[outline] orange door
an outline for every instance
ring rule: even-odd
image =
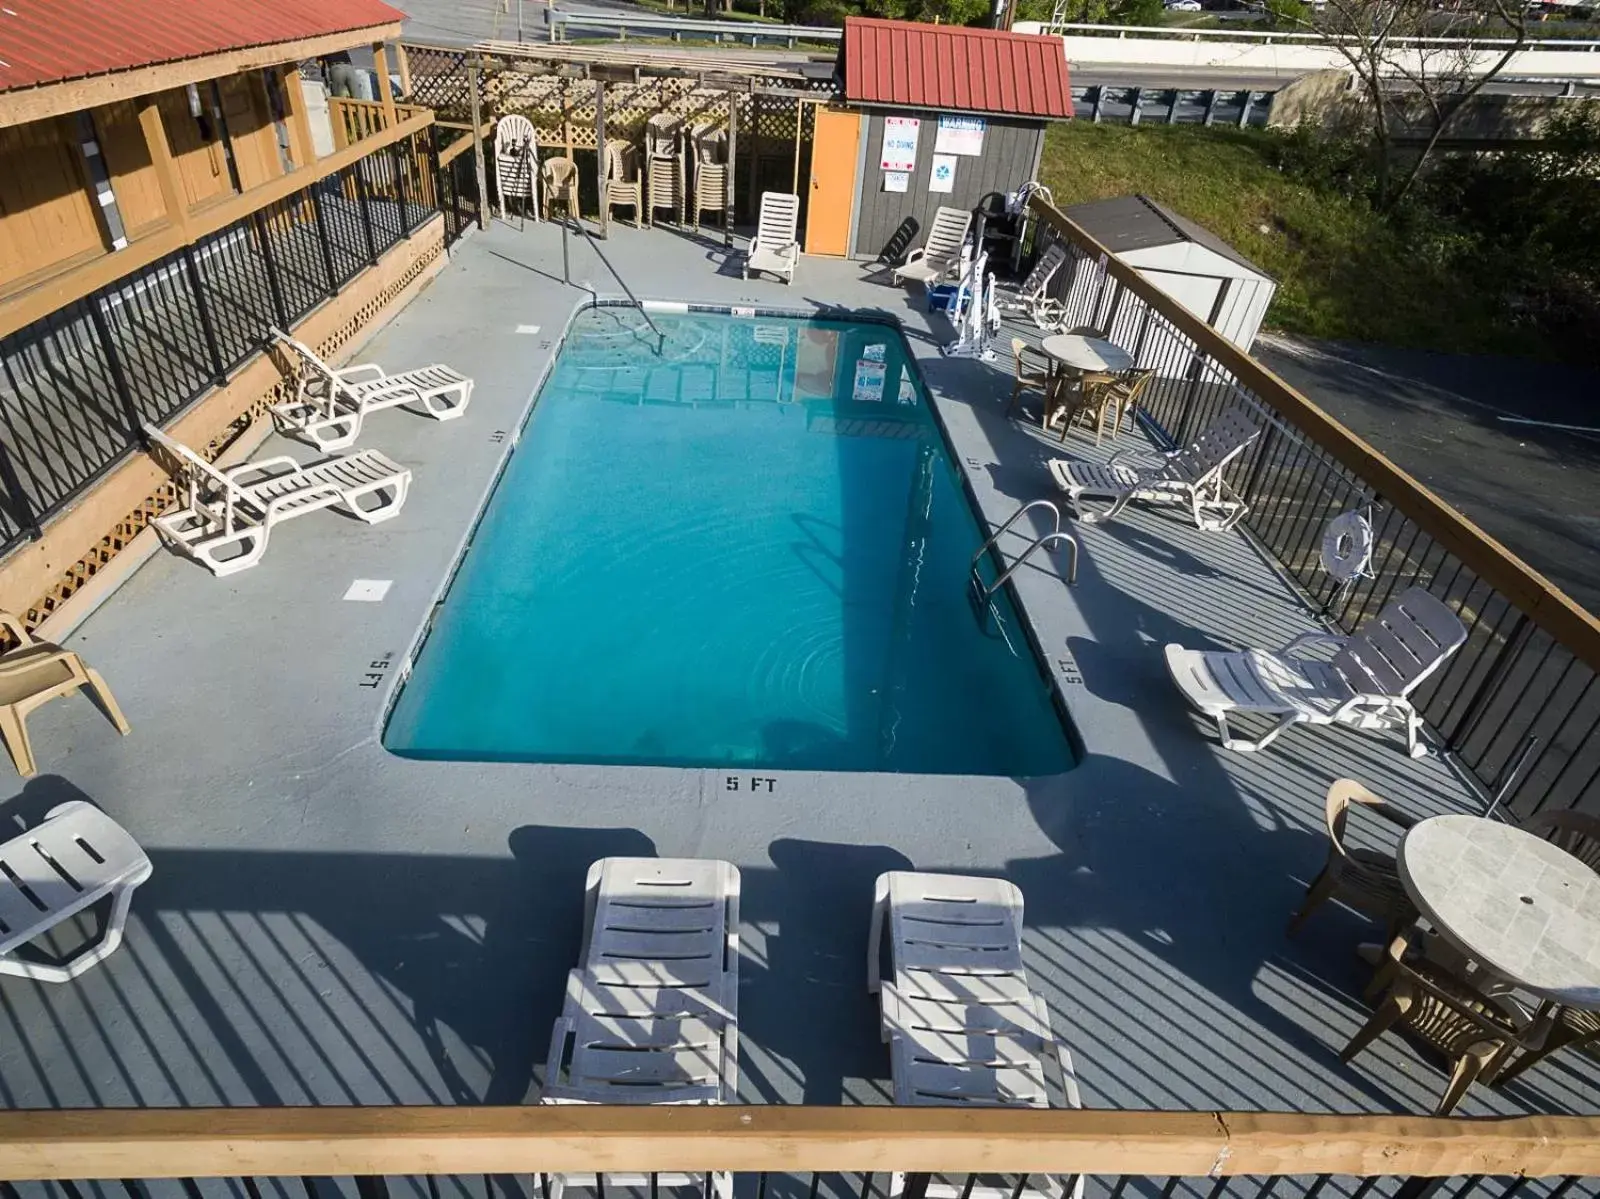
[[[843,257],[849,254],[848,242],[856,189],[856,170],[861,132],[861,118],[858,112],[818,107],[817,111],[811,161],[811,189],[807,219],[805,253]]]

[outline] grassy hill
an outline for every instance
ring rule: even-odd
[[[1277,279],[1280,287],[1268,317],[1268,326],[1289,333],[1452,351],[1543,354],[1542,338],[1506,320],[1492,279],[1473,278],[1452,249],[1447,227],[1403,236],[1361,201],[1282,169],[1286,139],[1271,132],[1189,126],[1111,126],[1079,121],[1051,126],[1039,172],[1060,205],[1141,192],[1212,230]]]

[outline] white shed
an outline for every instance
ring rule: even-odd
[[[1115,255],[1245,351],[1250,349],[1277,287],[1273,279],[1225,242],[1195,223],[1141,194],[1075,205],[1066,209],[1066,214]]]

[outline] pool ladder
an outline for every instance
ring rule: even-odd
[[[1037,550],[1064,541],[1070,550],[1067,580],[1069,586],[1075,584],[1077,579],[1079,546],[1075,537],[1062,529],[1062,514],[1056,503],[1048,499],[1039,499],[1021,506],[985,541],[973,557],[970,569],[970,588],[972,601],[986,612],[991,597]],[[1030,510],[1041,507],[1049,509],[1055,521],[1053,530],[1038,537],[1016,558],[1001,571],[993,583],[985,583],[980,569],[982,560],[1017,520]]]

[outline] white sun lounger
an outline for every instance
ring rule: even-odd
[[[1065,492],[1080,520],[1090,524],[1111,520],[1133,499],[1157,499],[1189,504],[1197,526],[1204,531],[1225,531],[1238,522],[1249,508],[1223,477],[1224,469],[1254,441],[1260,431],[1241,407],[1227,409],[1191,445],[1163,454],[1155,463],[1136,467],[1122,463],[1129,451],[1118,451],[1105,464],[1057,459],[1048,464],[1056,485]],[[1110,500],[1104,512],[1085,508],[1084,499]]]
[[[1023,898],[1014,884],[997,879],[891,871],[878,877],[869,939],[868,988],[880,993],[883,1037],[890,1047],[895,1102],[900,1105],[1081,1107],[1070,1055],[1060,1049],[1052,1033],[1046,1004],[1029,986],[1021,955]],[[977,1195],[985,1199],[1005,1199],[1018,1193],[1015,1180],[935,1178],[927,1193],[937,1199]],[[1068,1189],[1063,1178],[1031,1175],[1023,1192],[1058,1199]],[[883,977],[884,930],[889,932],[890,977]],[[890,1196],[903,1190],[903,1175],[891,1176]],[[1074,1192],[1081,1195],[1082,1178],[1073,1181]]]
[[[540,1103],[703,1104],[732,1102],[737,1093],[738,913],[740,872],[727,862],[695,859],[606,858],[591,865],[586,884],[586,916],[579,968],[570,973],[563,1013],[554,1026]],[[664,1186],[689,1186],[731,1197],[730,1175],[660,1174],[655,1181]],[[558,1199],[566,1184],[593,1185],[594,1175],[552,1175],[550,1199]],[[607,1173],[608,1184],[642,1186],[643,1176]]]
[[[1066,251],[1060,243],[1053,243],[1039,256],[1020,287],[1014,307],[1026,314],[1040,330],[1050,330],[1064,317],[1064,308],[1060,300],[1049,294],[1049,286],[1066,260]]]
[[[895,284],[910,279],[931,288],[957,272],[960,268],[962,251],[972,219],[971,213],[966,210],[940,206],[937,210],[933,225],[923,246],[912,250],[902,264],[892,270],[891,276]]]
[[[426,414],[442,421],[462,416],[470,400],[474,381],[442,363],[390,375],[371,362],[335,370],[300,341],[275,328],[272,334],[296,353],[305,365],[295,397],[271,407],[280,431],[325,450],[343,449],[358,439],[365,417],[374,411],[416,402]]]
[[[146,436],[179,460],[186,490],[185,505],[156,517],[153,523],[160,537],[174,549],[192,558],[220,577],[255,566],[265,553],[272,528],[279,523],[334,505],[366,523],[376,524],[398,515],[405,502],[412,473],[371,448],[304,467],[286,455],[247,463],[223,471],[147,423]]]
[[[800,252],[797,237],[799,198],[791,194],[764,192],[762,196],[757,234],[749,246],[743,269],[743,277],[748,279],[752,271],[765,271],[782,277],[787,285],[792,283]]]
[[[1412,587],[1385,606],[1378,616],[1348,638],[1326,633],[1305,633],[1277,651],[1205,652],[1169,645],[1164,649],[1168,668],[1178,689],[1198,711],[1215,719],[1224,748],[1252,752],[1265,747],[1294,724],[1342,724],[1373,731],[1404,724],[1409,754],[1417,758],[1428,752],[1419,739],[1421,720],[1407,697],[1466,641],[1466,630],[1459,618],[1441,601],[1419,587]],[[1265,735],[1253,741],[1233,737],[1228,724],[1229,714],[1250,711],[1280,718]],[[1300,657],[1297,651],[1320,643],[1335,648],[1331,660]]]
[[[0,973],[49,982],[67,982],[112,954],[121,943],[134,889],[150,877],[152,867],[146,855],[125,830],[102,811],[83,801],[70,801],[52,809],[38,826],[0,845]],[[16,957],[14,951],[109,895],[113,900],[100,937],[62,964],[43,963]]]

